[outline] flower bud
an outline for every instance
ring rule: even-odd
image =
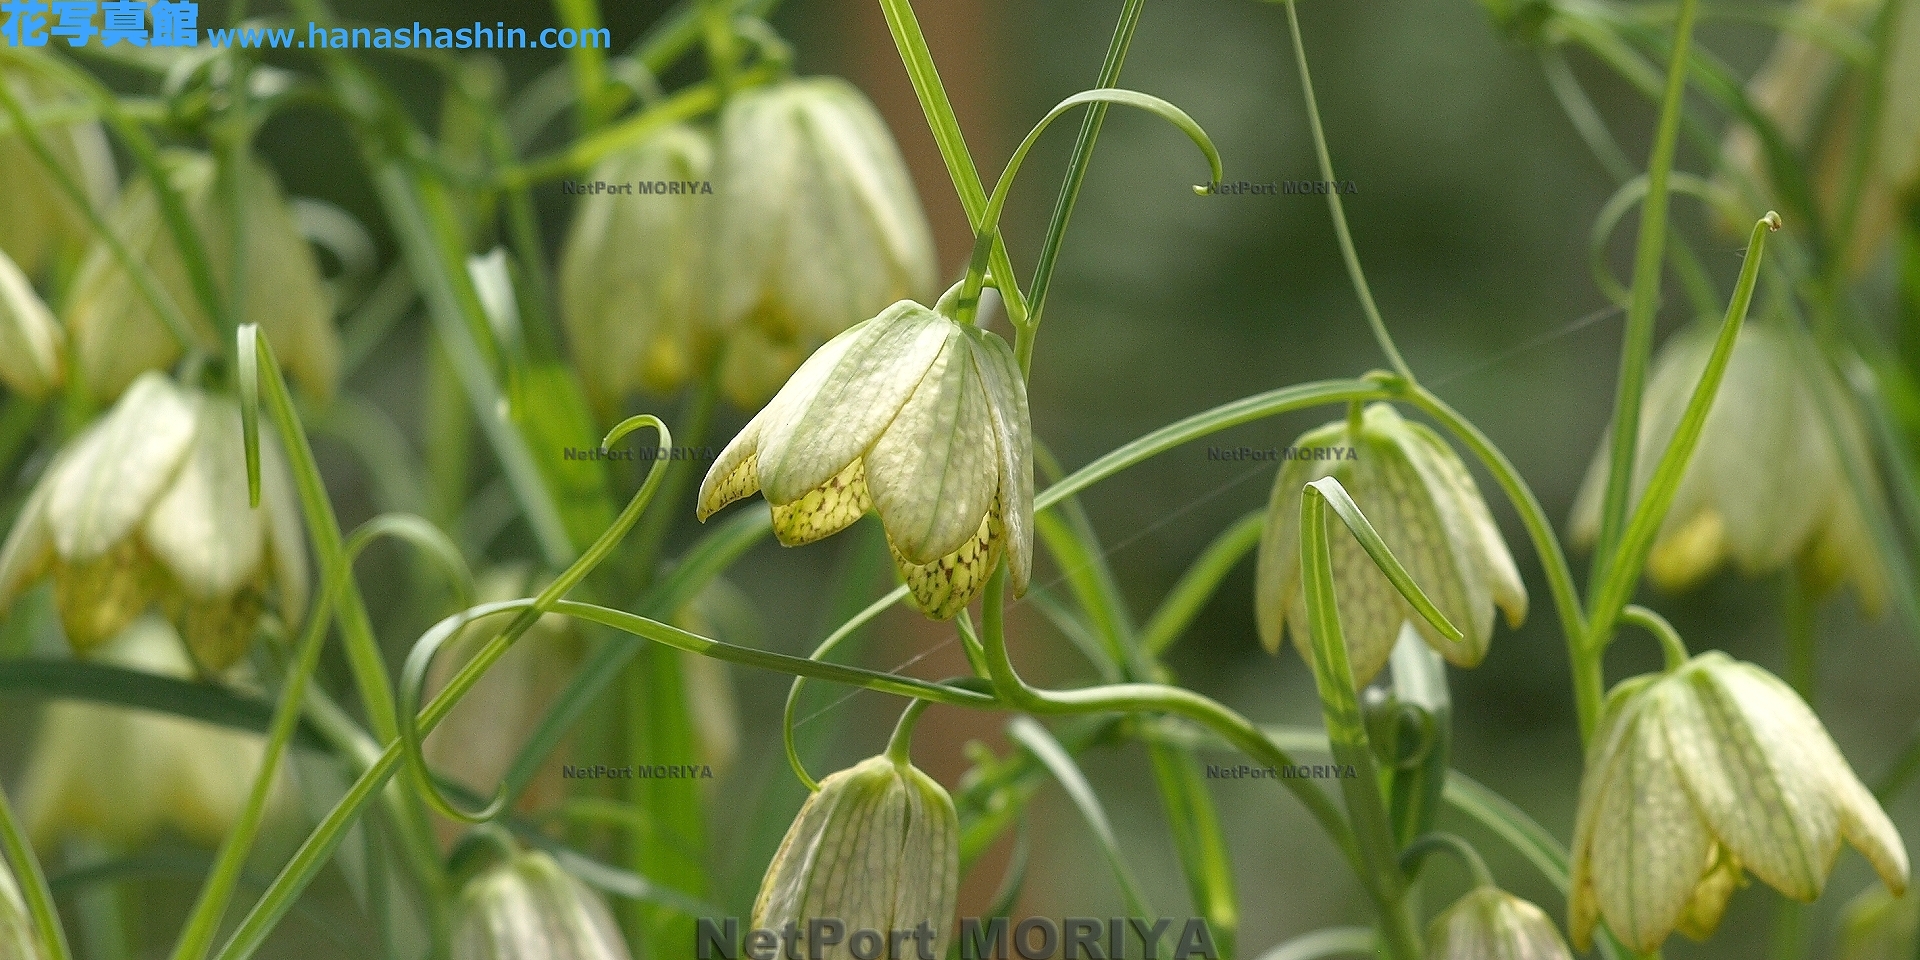
[[[269,590],[284,623],[299,622],[308,592],[304,536],[288,467],[269,432],[261,446],[261,507],[250,508],[239,406],[233,400],[174,385],[161,374],[143,374],[108,414],[64,448],[37,484],[0,553],[0,605],[9,604],[27,585],[50,573],[62,621],[74,650],[84,653],[109,640],[155,602],[161,605],[180,629],[196,660],[209,672],[219,672],[237,661],[249,648]]]
[[[243,164],[245,271],[241,322],[257,323],[290,373],[305,389],[322,398],[330,396],[338,378],[341,349],[317,262],[271,170],[251,160]],[[111,400],[143,372],[167,367],[180,355],[180,346],[107,244],[96,241],[82,262],[66,314],[78,368],[94,398]],[[212,346],[216,327],[192,285],[184,261],[165,222],[151,184],[142,178],[129,187],[107,219],[133,256],[143,261],[203,344]],[[218,290],[229,290],[233,256],[230,218],[213,159],[179,151],[162,159],[202,244]]]
[[[1676,929],[1700,940],[1715,930],[1733,889],[1748,871],[1789,897],[1808,902],[1819,896],[1844,840],[1863,853],[1888,887],[1899,894],[1907,885],[1910,864],[1900,836],[1870,792],[1862,785],[1816,716],[1789,686],[1758,667],[1710,651],[1669,672],[1629,679],[1610,694],[1595,733],[1581,787],[1571,859],[1570,928],[1576,947],[1588,948],[1595,923],[1602,918],[1623,943],[1638,951],[1653,951]]]
[[[44,398],[60,385],[64,377],[64,347],[62,331],[48,308],[35,291],[28,279],[4,251],[0,251],[0,382],[19,394],[36,399]]]
[[[642,195],[596,193],[583,197],[561,256],[559,284],[562,312],[574,361],[596,405],[606,410],[636,387],[663,394],[677,389],[693,374],[705,347],[695,339],[700,334],[706,278],[703,261],[716,197],[689,191]],[[710,137],[683,124],[669,128],[607,158],[591,173],[593,183],[636,184],[705,182],[714,161]]]
[[[1862,891],[1844,908],[1839,922],[1840,930],[1833,960],[1912,960],[1916,954],[1916,940],[1920,938],[1920,896],[1911,895],[1896,897],[1883,887],[1875,886]]]
[[[462,891],[453,916],[452,960],[629,960],[630,953],[610,912],[598,895],[563,869],[546,852],[523,852],[475,877]]]
[[[925,931],[935,956],[945,956],[956,904],[958,881],[958,818],[951,798],[939,784],[911,765],[879,756],[826,777],[804,804],[767,871],[752,914],[751,929],[780,929],[791,922],[804,932],[812,919],[841,921],[849,937],[856,931]],[[847,960],[853,943],[826,947],[825,960]]]
[[[1664,590],[1683,590],[1700,582],[1730,560],[1744,576],[1763,577],[1797,560],[1803,575],[1817,592],[1849,581],[1867,611],[1883,608],[1887,579],[1845,474],[1844,461],[1856,463],[1878,498],[1867,432],[1854,403],[1820,358],[1801,356],[1786,336],[1769,325],[1749,324],[1742,328],[1696,447],[1646,561],[1646,576]],[[1649,482],[1708,361],[1717,331],[1699,324],[1676,335],[1656,357],[1642,405],[1633,485],[1636,500]],[[1576,499],[1571,527],[1575,545],[1592,545],[1598,534],[1611,438],[1604,439]]]
[[[150,711],[60,700],[47,708],[22,777],[22,816],[36,845],[48,845],[65,836],[81,836],[122,851],[142,844],[166,828],[209,847],[222,841],[243,809],[264,754],[262,737]],[[177,679],[188,679],[194,671],[173,628],[157,617],[143,617],[100,648],[93,657],[99,662]],[[289,811],[292,799],[283,770],[269,797],[269,811]]]
[[[899,300],[930,298],[937,271],[930,229],[904,162],[878,113],[858,90],[838,78],[817,78],[782,82],[740,93],[729,100],[720,117],[720,152],[715,169],[718,217],[714,265],[717,325],[730,339],[742,335],[747,346],[728,350],[721,379],[731,399],[745,409],[758,405],[784,381],[798,361],[831,337]]]
[[[1409,623],[1448,661],[1463,668],[1478,665],[1488,649],[1497,605],[1513,628],[1527,614],[1527,595],[1512,558],[1469,472],[1449,446],[1428,427],[1404,420],[1389,404],[1377,403],[1365,409],[1357,432],[1344,420],[1313,430],[1298,439],[1276,477],[1257,563],[1255,599],[1262,642],[1273,653],[1287,634],[1310,663],[1310,638],[1301,569],[1299,520],[1302,491],[1308,483],[1330,475],[1337,478],[1429,600],[1465,635],[1461,643],[1450,642],[1410,606],[1351,535],[1335,522],[1329,530],[1338,612],[1356,684],[1366,684],[1386,665],[1403,623]]]
[[[47,954],[41,945],[37,930],[11,870],[4,861],[0,861],[0,956],[13,960],[45,960]]]
[[[1482,886],[1470,892],[1433,919],[1428,929],[1425,960],[1573,960],[1553,921],[1536,905],[1491,886]]]
[[[4,113],[0,113],[0,169],[7,172],[0,180],[0,252],[8,255],[28,276],[42,276],[54,256],[67,251],[78,251],[93,234],[85,212],[76,206]],[[76,179],[95,208],[104,211],[113,201],[117,180],[110,147],[96,122],[41,126],[39,132],[59,165]],[[42,110],[81,103],[79,96],[63,95],[56,85],[36,74],[33,67],[0,50],[0,79],[30,117]]]
[[[956,321],[913,301],[903,301],[836,337],[812,356],[721,453],[703,482],[697,509],[701,521],[733,501],[761,491],[772,509],[776,536],[787,546],[809,543],[845,529],[871,508],[879,515],[897,565],[921,610],[934,619],[950,619],[973,600],[1006,549],[1015,592],[1024,592],[1031,572],[1033,492],[1030,428],[1025,383],[1010,347],[996,335]]]

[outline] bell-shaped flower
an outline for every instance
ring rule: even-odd
[[[36,399],[45,398],[63,382],[65,366],[63,332],[49,309],[34,290],[28,279],[4,251],[0,251],[0,383],[19,394]]]
[[[674,186],[672,192],[638,195],[603,191],[583,196],[560,257],[559,288],[562,313],[574,362],[596,406],[607,410],[636,387],[668,394],[699,372],[707,282],[704,261],[717,198],[698,189],[682,190],[684,184],[705,184],[711,172],[714,151],[710,137],[692,127],[677,124],[607,158],[592,172],[592,182]]]
[[[341,347],[317,261],[271,171],[251,159],[242,165],[245,261],[240,321],[259,324],[283,365],[303,388],[319,397],[330,397],[339,375]],[[180,354],[180,346],[122,264],[105,242],[96,242],[83,260],[64,312],[78,368],[91,394],[98,400],[111,400],[144,372],[168,367]],[[142,178],[129,187],[107,219],[132,255],[145,263],[201,344],[213,348],[216,327],[190,281],[185,262],[166,224],[151,184]],[[223,297],[229,288],[234,257],[231,224],[214,160],[204,155],[174,151],[162,159],[203,246],[215,284]]]
[[[839,921],[845,942],[825,949],[828,957],[875,956],[850,940],[861,931],[913,931],[935,956],[945,956],[957,900],[959,819],[946,789],[910,764],[881,755],[826,777],[806,800],[765,874],[752,914],[752,929],[779,929],[790,923],[807,932],[810,920]]]
[[[763,402],[810,352],[833,336],[900,299],[929,299],[938,272],[930,228],[899,150],[872,104],[856,88],[834,77],[784,81],[738,93],[729,100],[719,120],[719,152],[714,175],[717,205],[714,255],[714,319],[729,343],[721,383],[735,404],[749,409]]]
[[[629,960],[630,954],[612,914],[600,897],[543,851],[521,852],[473,878],[464,888],[454,909],[451,960]]]
[[[1573,960],[1554,922],[1537,906],[1488,884],[1470,891],[1432,920],[1427,933],[1425,960]]]
[[[262,737],[160,713],[91,703],[62,701],[48,706],[22,775],[21,814],[36,845],[50,845],[65,837],[85,838],[117,850],[133,849],[167,829],[202,845],[215,846],[225,837],[244,807],[265,752]],[[177,679],[189,679],[194,671],[172,626],[156,616],[139,619],[95,653],[97,662]],[[293,798],[284,769],[273,786],[268,809],[275,816],[291,814]]]
[[[1817,591],[1849,581],[1869,612],[1884,607],[1887,579],[1844,470],[1850,460],[1878,499],[1867,432],[1854,403],[1820,358],[1800,355],[1786,335],[1765,323],[1743,326],[1696,447],[1646,561],[1646,575],[1661,589],[1682,590],[1697,584],[1729,561],[1746,577],[1764,576],[1797,561],[1801,573]],[[1706,365],[1717,331],[1702,324],[1677,334],[1657,355],[1642,403],[1633,487],[1636,500],[1648,484]],[[1603,442],[1575,501],[1571,531],[1574,544],[1589,545],[1598,537],[1611,436]]]
[[[1409,623],[1448,661],[1463,668],[1477,665],[1488,651],[1497,605],[1512,627],[1524,620],[1529,600],[1513,559],[1473,479],[1452,449],[1428,427],[1404,420],[1389,404],[1375,403],[1364,411],[1357,432],[1344,420],[1308,432],[1289,449],[1273,488],[1257,563],[1255,595],[1258,625],[1265,648],[1276,653],[1286,633],[1311,663],[1300,548],[1300,500],[1306,484],[1328,476],[1337,478],[1420,588],[1465,638],[1451,642],[1412,608],[1349,533],[1335,524],[1329,531],[1338,613],[1356,683],[1366,685],[1387,662],[1404,623]]]
[[[0,553],[0,607],[9,604],[26,587],[48,573],[69,642],[82,654],[111,639],[152,605],[159,604],[179,628],[196,660],[209,672],[224,670],[248,651],[271,594],[284,623],[298,623],[309,591],[304,535],[288,466],[270,435],[261,445],[261,507],[250,507],[239,406],[231,399],[177,386],[160,374],[143,374],[109,413],[64,448],[37,484]]]
[[[1694,657],[1672,671],[1628,679],[1611,692],[1594,735],[1581,788],[1571,857],[1570,930],[1575,946],[1587,950],[1595,924],[1602,919],[1622,942],[1637,951],[1655,950],[1675,929],[1701,939],[1717,927],[1729,896],[1747,871],[1795,900],[1818,898],[1844,841],[1862,852],[1888,887],[1901,893],[1909,880],[1909,861],[1900,836],[1870,792],[1862,785],[1816,716],[1790,687],[1768,672],[1715,651]]]
[[[79,253],[94,233],[84,210],[77,207],[2,111],[0,114],[0,204],[0,253],[7,254],[28,276],[43,277],[57,255]],[[118,183],[111,150],[97,122],[43,125],[39,130],[56,162],[76,180],[95,210],[106,210],[112,203]],[[40,112],[84,105],[83,98],[63,90],[32,65],[0,47],[0,78],[30,117]]]
[[[911,301],[903,301],[836,337],[814,354],[721,453],[704,480],[697,505],[701,520],[733,501],[761,492],[772,507],[776,537],[789,546],[812,542],[847,528],[871,507],[880,517],[896,562],[921,610],[937,620],[950,619],[973,600],[1005,551],[1016,593],[1024,591],[1031,572],[1033,493],[1030,428],[1025,383],[1011,349],[1001,338]]]

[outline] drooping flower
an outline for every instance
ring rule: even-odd
[[[722,112],[716,165],[715,320],[729,342],[721,379],[728,396],[744,409],[758,405],[821,343],[901,299],[925,300],[932,296],[937,270],[930,229],[899,151],[875,109],[857,89],[837,78],[783,81],[734,95]]]
[[[1766,671],[1715,651],[1697,655],[1675,670],[1625,680],[1610,695],[1595,734],[1581,788],[1571,859],[1570,930],[1575,946],[1587,950],[1595,923],[1603,919],[1624,944],[1640,952],[1655,949],[1675,930],[1702,939],[1717,927],[1729,896],[1748,871],[1794,900],[1818,898],[1844,841],[1863,853],[1890,890],[1901,893],[1909,880],[1909,861],[1900,836],[1870,792],[1862,785],[1816,716],[1790,687]]]
[[[584,196],[560,258],[560,299],[572,356],[597,407],[609,408],[636,387],[664,394],[679,388],[696,370],[704,351],[705,253],[717,198],[694,190],[634,196],[610,191]],[[669,128],[607,158],[592,174],[593,182],[683,185],[707,181],[714,160],[710,136],[683,124]]]
[[[319,398],[330,396],[338,379],[341,348],[317,262],[271,170],[252,160],[242,164],[245,256],[244,293],[240,321],[258,324],[295,380]],[[180,346],[107,244],[97,240],[82,263],[65,314],[78,370],[95,399],[111,400],[144,372],[169,366],[180,354]],[[216,327],[190,281],[185,262],[165,222],[151,182],[135,180],[107,218],[131,254],[146,264],[202,345],[212,347]],[[232,230],[213,159],[199,154],[172,151],[163,158],[173,187],[202,241],[217,288],[229,290],[233,258]]]
[[[1030,429],[1025,383],[1011,349],[1003,339],[911,301],[903,301],[836,337],[808,359],[766,407],[725,448],[703,481],[697,509],[701,520],[730,503],[760,491],[772,508],[776,535],[787,546],[809,543],[845,529],[871,508],[879,515],[896,562],[921,609],[934,619],[950,619],[976,596],[1005,550],[1016,593],[1024,591],[1031,572],[1033,492]]]
[[[910,764],[879,756],[828,776],[806,800],[765,875],[752,913],[751,929],[781,928],[790,922],[807,931],[809,920],[836,920],[845,926],[841,936],[851,937],[858,931],[925,931],[933,956],[944,956],[954,916],[958,884],[958,817],[946,789]],[[850,941],[824,948],[826,957],[843,960],[858,946]]]
[[[1452,664],[1471,668],[1484,658],[1491,638],[1496,605],[1514,627],[1526,617],[1527,595],[1512,558],[1469,472],[1449,446],[1431,428],[1404,420],[1389,404],[1376,403],[1365,409],[1357,432],[1344,420],[1311,431],[1297,440],[1275,481],[1258,558],[1255,595],[1260,638],[1271,653],[1278,650],[1284,634],[1290,635],[1303,656],[1312,661],[1300,555],[1300,500],[1306,484],[1330,475],[1337,478],[1426,596],[1465,635],[1462,643],[1451,642],[1414,610],[1353,538],[1335,523],[1329,531],[1339,617],[1356,683],[1364,685],[1386,664],[1404,622],[1409,623]]]
[[[26,276],[4,251],[0,251],[0,382],[22,395],[38,399],[45,397],[63,382],[65,371],[65,350],[62,330],[49,309],[34,290]]]
[[[143,374],[109,413],[66,446],[38,482],[0,553],[0,605],[10,604],[24,588],[48,573],[69,642],[83,654],[110,640],[155,603],[177,624],[196,660],[209,672],[223,671],[247,652],[270,597],[285,623],[298,623],[308,595],[305,543],[289,469],[270,436],[261,445],[261,507],[250,508],[239,406],[234,400],[175,385],[161,374]]]
[[[63,701],[48,706],[22,778],[22,816],[36,844],[49,845],[66,836],[83,837],[122,851],[140,845],[165,829],[210,847],[222,841],[242,811],[265,752],[262,737],[168,715],[113,706]],[[156,616],[142,617],[97,650],[94,658],[102,663],[178,679],[189,679],[194,671],[172,626]],[[293,800],[283,770],[270,793],[269,811],[287,813]]]
[[[0,252],[8,255],[28,276],[41,276],[57,254],[78,252],[93,233],[85,212],[76,206],[4,114],[0,112],[0,169],[7,172],[0,180]],[[95,209],[104,210],[112,204],[117,180],[110,147],[96,122],[42,126],[39,130],[57,163],[74,177]],[[66,94],[21,59],[0,49],[0,79],[29,116],[43,110],[82,103],[76,95]]]
[[[1434,918],[1428,928],[1425,960],[1573,960],[1554,922],[1535,905],[1492,886],[1479,886]]]
[[[1802,356],[1785,334],[1765,324],[1749,324],[1741,329],[1719,390],[1669,510],[1646,561],[1646,575],[1663,590],[1682,590],[1697,584],[1729,561],[1745,576],[1760,577],[1794,563],[1817,592],[1849,582],[1867,611],[1884,607],[1887,579],[1844,471],[1849,460],[1878,497],[1867,431],[1851,398],[1819,358]],[[1677,334],[1657,355],[1643,401],[1634,476],[1635,499],[1643,491],[1675,430],[1712,349],[1715,331],[1702,324]],[[1578,495],[1573,509],[1572,540],[1588,546],[1597,538],[1611,437],[1603,441]]]
[[[518,854],[478,875],[465,886],[455,907],[451,953],[452,960],[629,960],[630,954],[612,915],[600,897],[543,851],[529,851]]]

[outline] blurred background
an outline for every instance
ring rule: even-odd
[[[1356,186],[1345,207],[1382,311],[1421,380],[1483,428],[1522,469],[1551,516],[1563,520],[1609,415],[1622,318],[1598,292],[1586,266],[1588,228],[1614,186],[1553,101],[1534,51],[1506,39],[1471,0],[1302,2],[1300,12],[1337,175]],[[1179,133],[1139,113],[1110,114],[1067,240],[1032,371],[1035,430],[1069,470],[1162,424],[1254,392],[1383,367],[1341,263],[1324,196],[1194,196],[1205,164]],[[1243,0],[1158,0],[1148,5],[1121,82],[1184,107],[1219,145],[1229,182],[1319,179],[1281,8]],[[1458,768],[1509,797],[1563,840],[1570,835],[1580,760],[1564,647],[1536,559],[1512,512],[1480,475],[1533,596],[1533,615],[1517,632],[1500,628],[1481,668],[1453,672]],[[1093,84],[1120,0],[939,0],[918,8],[973,153],[989,184],[1029,126],[1059,99]],[[1274,464],[1214,461],[1195,443],[1116,476],[1082,497],[1137,618],[1142,619],[1218,531],[1267,501]],[[1271,780],[1214,781],[1240,886],[1244,956],[1323,925],[1367,922],[1365,896],[1294,800]],[[845,75],[881,106],[915,172],[947,271],[957,277],[972,239],[876,5],[866,0],[789,0],[774,22],[795,45],[799,72]],[[1820,713],[1863,778],[1882,770],[1920,717],[1914,638],[1840,600],[1820,609]],[[718,903],[745,915],[765,864],[803,794],[781,758],[778,720],[787,685],[780,676],[733,670],[742,753],[711,790]],[[1318,725],[1310,673],[1290,648],[1268,657],[1253,630],[1250,556],[1172,653],[1178,679],[1264,722]],[[836,623],[820,585],[860,542],[843,536],[806,551],[760,547],[731,576],[759,613],[760,644],[802,656]],[[1015,915],[1107,917],[1127,912],[1079,814],[1051,787],[1035,803],[1033,872]],[[1192,913],[1144,752],[1096,748],[1083,760],[1158,914]],[[1689,595],[1642,598],[1672,619],[1695,651],[1714,647],[1779,670],[1781,583],[1723,575]],[[348,132],[328,117],[303,112],[274,120],[259,143],[292,194],[322,197],[384,229]],[[802,727],[833,734],[823,773],[879,750],[898,703],[815,686],[801,705]],[[398,417],[417,451],[424,407],[417,362],[426,322],[415,313],[347,385]],[[854,660],[935,679],[965,670],[950,628],[899,609],[885,616]],[[1065,123],[1029,158],[1004,223],[1015,265],[1030,272],[1072,140]],[[342,1],[343,16],[378,23],[554,25],[547,5],[487,0]],[[935,707],[921,727],[916,759],[951,788],[967,768],[961,746],[976,739],[1004,752],[1000,717]],[[1757,958],[1778,897],[1759,884],[1742,891],[1710,947],[1674,939],[1668,957]],[[1655,118],[1648,103],[1604,68],[1576,56],[1573,65],[1631,158],[1644,158]],[[1087,668],[1027,601],[1013,620],[1013,657],[1035,683],[1077,682]],[[1563,900],[1524,860],[1470,824],[1445,815],[1487,855],[1500,882],[1563,919]],[[1726,287],[1737,270],[1744,240],[1715,233],[1692,200],[1676,200],[1676,222]],[[377,513],[370,481],[338,446],[322,441],[322,458],[345,525]],[[1766,29],[1714,20],[1699,38],[1745,75],[1772,42]],[[1276,448],[1341,412],[1325,409],[1234,429],[1211,443]],[[1818,944],[1826,944],[1832,915],[1871,875],[1849,852],[1813,918]],[[636,41],[667,4],[627,0],[604,6],[617,49]],[[376,59],[429,125],[440,101],[432,76]],[[1007,861],[1004,848],[981,861],[963,889],[961,916],[984,910]],[[1658,666],[1657,646],[1629,632],[1608,663],[1610,681]],[[376,552],[362,567],[371,607],[380,612],[383,584],[403,584],[401,552]],[[546,237],[556,250],[575,200],[551,184],[537,193]],[[497,53],[514,89],[559,59],[535,51]],[[297,915],[274,948],[306,956],[347,955],[349,946],[300,938]],[[382,636],[399,652],[424,625],[415,614],[379,614]],[[1910,796],[1890,812],[1910,836],[1920,829],[1920,806]],[[1041,563],[1032,591],[1064,594],[1056,566]],[[1675,293],[1661,313],[1661,337],[1688,319]],[[724,441],[753,412],[723,408],[717,436]],[[1706,174],[1711,162],[1682,148],[1680,168]],[[683,398],[664,397],[640,406],[673,417]],[[1434,900],[1465,881],[1440,868]]]

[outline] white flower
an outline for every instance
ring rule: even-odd
[[[610,912],[600,897],[541,851],[523,852],[475,877],[462,891],[453,916],[452,960],[629,960],[630,953]]]
[[[1595,923],[1602,918],[1623,943],[1639,952],[1656,949],[1674,929],[1702,939],[1717,926],[1728,898],[1746,870],[1793,899],[1811,901],[1819,896],[1844,840],[1862,852],[1889,888],[1898,893],[1907,887],[1910,863],[1899,834],[1873,797],[1860,782],[1815,715],[1785,683],[1758,667],[1709,651],[1668,673],[1630,678],[1611,692],[1594,738],[1581,788],[1571,860],[1570,929],[1576,947],[1588,948]]]
[[[69,642],[83,653],[112,638],[149,607],[158,602],[179,627],[196,659],[209,671],[222,671],[246,653],[271,589],[284,622],[298,624],[308,592],[304,536],[288,468],[270,434],[261,443],[261,508],[249,507],[240,412],[235,401],[176,386],[162,375],[149,373],[138,379],[111,411],[63,450],[39,481],[0,552],[0,605],[10,604],[22,589],[49,572]]]
[[[1535,905],[1491,886],[1481,886],[1470,892],[1433,919],[1428,929],[1425,960],[1573,960],[1553,921]]]
[[[29,276],[41,276],[59,255],[77,253],[92,236],[92,228],[83,210],[76,207],[20,134],[11,130],[10,118],[0,113],[0,159],[0,246],[0,251],[13,259]],[[42,126],[39,131],[59,165],[75,177],[93,208],[103,210],[112,204],[117,182],[111,150],[97,122]],[[59,90],[32,66],[0,48],[0,79],[30,116],[39,111],[83,104],[83,98]]]
[[[1295,442],[1274,483],[1257,563],[1255,597],[1261,639],[1270,653],[1278,651],[1284,631],[1310,663],[1310,638],[1301,569],[1299,529],[1301,493],[1307,484],[1330,475],[1338,479],[1421,590],[1464,635],[1463,642],[1453,643],[1418,614],[1345,530],[1334,523],[1329,531],[1338,613],[1356,684],[1366,684],[1387,662],[1404,622],[1409,624],[1452,664],[1471,668],[1483,659],[1490,643],[1496,605],[1514,627],[1526,617],[1527,593],[1505,543],[1465,465],[1438,435],[1423,425],[1406,421],[1387,403],[1369,405],[1356,434],[1344,419],[1309,432]]]
[[[938,273],[929,226],[903,160],[877,111],[858,90],[836,77],[785,81],[738,93],[729,100],[719,120],[720,153],[714,171],[717,204],[714,259],[717,325],[730,340],[721,380],[731,398],[743,408],[755,407],[783,381],[801,359],[827,339],[901,299],[928,299]]]
[[[835,338],[808,359],[766,407],[724,449],[702,484],[697,511],[702,520],[733,501],[761,492],[772,508],[776,535],[787,545],[810,543],[846,528],[871,508],[879,515],[897,564],[921,609],[934,619],[950,619],[973,599],[1006,551],[1016,593],[1024,591],[1031,573],[1033,493],[1030,429],[1025,383],[1011,349],[999,336],[954,321],[913,301],[902,301]]]
[[[915,767],[880,755],[826,777],[807,799],[766,872],[752,915],[751,929],[780,928],[791,922],[804,931],[812,919],[841,921],[849,938],[857,931],[931,931],[933,956],[943,956],[954,915],[959,877],[957,812],[946,790]],[[825,958],[840,960],[851,956],[852,943],[845,942],[825,949]]]
[[[222,841],[243,809],[265,752],[262,737],[150,711],[63,701],[49,705],[22,777],[22,816],[36,844],[49,845],[66,835],[82,836],[118,849],[137,847],[166,828],[209,847]],[[143,617],[98,650],[94,658],[103,663],[179,679],[188,679],[194,671],[173,628],[157,617]],[[270,793],[269,811],[288,812],[293,800],[283,770]]]

